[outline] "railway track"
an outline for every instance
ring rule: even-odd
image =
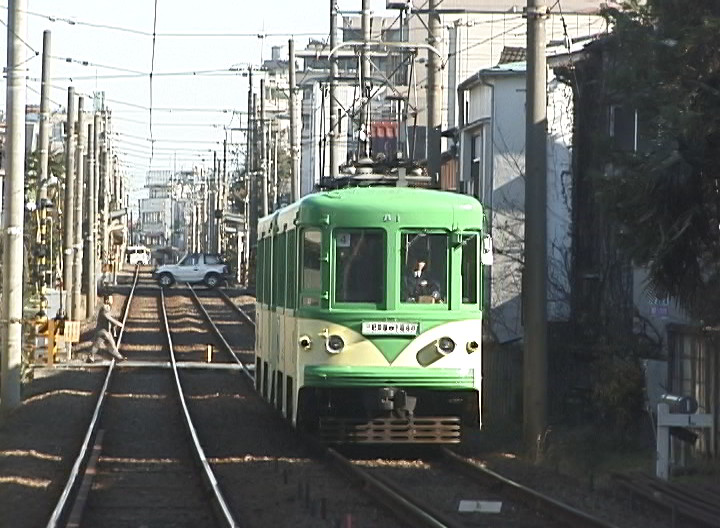
[[[94,413],[71,473],[47,526],[136,526],[157,524],[179,526],[240,526],[231,513],[208,462],[189,413],[181,382],[162,290],[160,307],[161,317],[153,317],[150,305],[156,296],[145,297],[142,303],[135,303],[139,275],[137,271],[125,308],[122,329],[118,339],[119,348],[126,357],[132,358],[138,343],[129,344],[126,337],[141,329],[143,334],[152,331],[167,338],[168,358],[164,361],[146,359],[118,364],[113,360],[107,363],[105,381],[100,391]]]
[[[413,460],[396,462],[397,473],[404,473],[404,479],[391,475],[394,462],[359,459],[352,460],[336,450],[323,445],[311,438],[303,437],[304,441],[315,454],[353,481],[407,526],[437,528],[441,527],[456,528],[479,522],[484,526],[558,526],[600,528],[612,528],[613,525],[479,466],[447,449],[441,451],[441,461],[434,458],[429,462]],[[434,489],[448,489],[448,483],[453,490],[461,489],[468,499],[464,504],[466,509],[478,511],[459,512],[461,498],[454,494],[438,501]],[[223,291],[217,291],[224,303],[248,322],[254,324],[251,316],[239,307]],[[438,485],[432,485],[431,468],[444,474],[444,481]],[[483,513],[482,508],[495,508],[500,506],[499,515]],[[428,468],[428,471],[413,472],[411,466]],[[457,484],[462,478],[466,481],[465,487]],[[222,339],[220,330],[215,327],[218,336]],[[254,374],[249,370],[245,370],[248,376]],[[492,498],[487,500],[476,500],[488,497]],[[373,468],[373,463],[381,466]],[[437,468],[442,463],[443,469]]]
[[[138,278],[137,274],[125,310],[125,323],[120,346],[128,360],[120,364],[108,361],[106,380],[75,466],[48,526],[132,526],[156,519],[182,526],[241,526],[267,526],[271,525],[459,527],[472,525],[495,526],[588,526],[592,528],[608,528],[612,526],[559,503],[483,469],[447,450],[440,459],[403,460],[351,458],[310,438],[294,435],[254,390],[252,360],[253,318],[221,291],[172,289],[173,307],[166,311],[165,293],[160,290],[160,319],[150,307],[159,290],[150,288],[142,303],[133,304]],[[500,514],[458,512],[458,504],[464,498],[502,504]],[[166,335],[167,346],[150,346],[133,330],[135,326]],[[203,330],[206,324],[213,331],[211,340]],[[190,302],[202,317],[191,315]],[[170,352],[164,358],[159,352],[163,348]]]

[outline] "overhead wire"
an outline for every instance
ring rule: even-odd
[[[149,131],[151,142],[153,135],[152,118],[153,96],[153,76],[155,59],[156,43],[157,16],[158,0],[154,0],[154,15],[153,24],[152,45],[151,66],[151,70],[149,76]]]

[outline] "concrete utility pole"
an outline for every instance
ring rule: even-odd
[[[253,89],[252,82],[252,70],[249,66],[248,71],[247,115],[247,132],[246,130],[247,143],[244,180],[246,193],[243,201],[245,237],[243,245],[243,270],[242,283],[247,287],[249,283],[250,251],[251,239],[251,208],[252,178],[251,174],[252,170],[252,93]]]
[[[87,219],[85,225],[84,271],[86,280],[86,319],[94,317],[97,292],[95,274],[95,228],[96,182],[97,162],[96,158],[97,150],[97,131],[95,127],[99,125],[99,117],[95,113],[93,122],[88,124],[88,159],[86,179],[87,183],[86,198]]]
[[[529,449],[536,457],[541,454],[542,440],[547,425],[547,351],[546,347],[547,331],[546,250],[547,209],[546,190],[546,144],[547,124],[546,91],[545,20],[548,11],[544,0],[527,0],[527,75],[525,187],[525,246],[524,251],[525,265],[524,296],[525,300],[524,373],[524,436]]]
[[[370,107],[371,84],[370,77],[370,63],[367,44],[371,39],[370,16],[370,0],[362,0],[361,21],[361,25],[364,45],[361,49],[360,74],[359,82],[361,95],[360,126],[359,139],[359,157],[370,157],[370,117],[369,119]]]
[[[329,107],[330,119],[330,129],[329,133],[330,147],[329,155],[330,177],[337,178],[339,174],[339,163],[338,140],[340,132],[339,128],[337,90],[337,83],[338,71],[337,56],[333,55],[330,59]],[[334,50],[336,45],[337,23],[337,7],[336,0],[330,0],[330,25],[329,46],[330,50]]]
[[[427,62],[427,126],[426,130],[427,140],[427,166],[428,174],[435,185],[439,184],[441,165],[441,138],[442,116],[442,90],[440,70],[441,65],[439,57],[429,50]],[[436,11],[442,0],[429,0],[428,27],[428,44],[436,49],[441,39],[441,31],[440,16]]]
[[[23,270],[24,204],[25,120],[25,93],[24,46],[19,35],[26,35],[26,0],[10,0],[8,4],[7,45],[7,85],[6,96],[7,120],[6,140],[7,166],[5,189],[5,206],[2,223],[4,248],[2,276],[2,346],[0,407],[4,413],[20,406],[21,398],[22,327],[23,305]]]
[[[94,161],[92,171],[92,190],[88,189],[88,192],[91,197],[89,213],[90,225],[90,276],[88,281],[92,286],[92,290],[89,300],[94,309],[97,299],[97,286],[98,258],[98,246],[97,242],[98,234],[98,210],[100,191],[100,143],[101,121],[99,112],[95,112],[93,122],[93,159]]]
[[[43,35],[42,68],[40,110],[39,137],[39,167],[37,187],[37,205],[40,216],[40,244],[42,248],[47,248],[47,227],[46,222],[48,210],[45,206],[48,197],[47,188],[48,190],[49,167],[48,163],[49,157],[49,143],[50,129],[49,125],[50,115],[49,108],[50,74],[51,34],[49,30],[44,30]],[[39,258],[38,269],[40,273],[40,282],[41,294],[44,299],[46,286],[50,283],[46,274],[48,270],[47,260],[44,256]],[[54,263],[50,262],[51,271]],[[52,255],[52,249],[48,252]],[[52,270],[49,275],[52,276]]]
[[[265,93],[265,79],[261,77],[260,84],[260,148],[261,150],[260,163],[262,194],[262,217],[269,215],[268,192],[268,177],[267,154],[266,128]]]
[[[63,265],[63,283],[65,298],[66,313],[68,320],[73,320],[78,314],[73,313],[73,305],[72,300],[74,253],[73,249],[74,237],[75,169],[74,153],[75,149],[75,141],[74,137],[76,112],[75,93],[74,87],[68,87],[68,98],[66,122],[66,133],[65,182],[65,195],[63,211],[63,248],[64,252]]]
[[[296,104],[296,78],[295,55],[294,40],[289,38],[289,91],[290,134],[291,168],[291,186],[292,202],[299,200],[300,196],[299,192],[298,169],[299,153],[297,137],[297,132],[296,115],[297,111]]]
[[[74,255],[72,297],[72,310],[74,318],[78,320],[83,317],[81,292],[82,278],[83,252],[83,208],[84,186],[84,147],[85,149],[84,97],[80,95],[78,105],[76,162],[75,192],[74,203]]]
[[[260,202],[259,190],[259,186],[257,182],[257,166],[258,168],[257,153],[258,116],[257,93],[252,93],[252,113],[253,117],[252,130],[252,142],[251,147],[252,157],[251,180],[250,185],[252,190],[251,195],[251,221],[252,241],[257,242],[257,233]]]
[[[109,249],[109,211],[111,190],[110,185],[110,148],[109,125],[109,118],[106,111],[103,111],[103,138],[101,150],[101,163],[100,167],[101,173],[102,191],[102,200],[103,208],[101,218],[102,250],[102,260],[103,272],[107,272],[110,260]]]

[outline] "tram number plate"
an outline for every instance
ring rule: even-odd
[[[398,322],[362,322],[362,335],[391,335],[414,336],[418,334],[418,323]]]

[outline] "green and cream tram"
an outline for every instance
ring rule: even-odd
[[[483,291],[482,262],[492,251],[484,229],[484,207],[473,197],[448,192],[406,187],[354,187],[313,194],[260,220],[258,234],[256,286],[257,298],[256,385],[261,394],[298,427],[330,442],[417,443],[451,443],[460,441],[461,426],[480,426]]]

